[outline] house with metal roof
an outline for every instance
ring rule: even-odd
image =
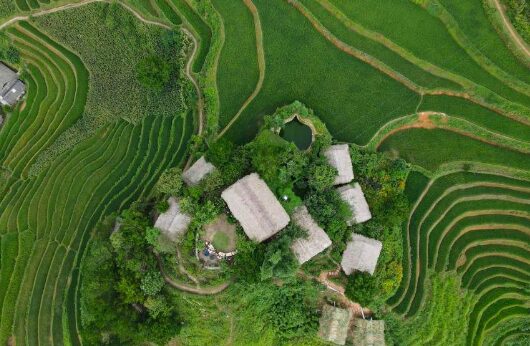
[[[9,106],[11,107],[15,105],[18,101],[25,93],[25,84],[18,78],[18,74],[4,63],[0,62],[0,104]]]

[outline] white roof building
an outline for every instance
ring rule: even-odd
[[[338,188],[337,189],[341,197],[349,206],[352,213],[352,218],[348,222],[349,225],[362,223],[367,221],[371,219],[372,217],[369,207],[361,187],[357,182],[352,185],[345,185]]]
[[[184,172],[182,176],[183,180],[187,185],[191,186],[196,185],[210,173],[215,170],[215,166],[207,161],[203,155],[202,157],[193,164],[189,169]]]
[[[303,229],[307,231],[308,238],[299,238],[293,241],[291,248],[295,256],[301,265],[306,262],[329,247],[332,243],[330,239],[323,229],[319,226],[309,213],[305,206],[296,208],[292,216],[293,222]]]
[[[347,245],[346,249],[343,254],[341,264],[343,270],[346,275],[350,275],[354,270],[370,273],[372,276],[375,271],[380,253],[382,248],[382,244],[380,241],[357,234],[352,234],[352,240]]]
[[[257,242],[261,242],[271,237],[285,227],[289,223],[290,219],[287,213],[264,181],[259,176],[256,172],[242,178],[225,190],[221,195],[227,204],[234,217],[238,220],[249,238]]]
[[[157,228],[170,239],[174,241],[181,235],[185,233],[191,221],[191,217],[183,212],[182,211],[177,200],[173,197],[168,198],[169,208],[166,212],[159,215],[156,221],[154,226]]]
[[[335,179],[334,185],[339,185],[346,184],[350,182],[354,179],[354,176],[351,158],[348,144],[343,144],[339,145],[332,145],[324,152],[324,156],[328,159],[329,164],[337,170],[338,174]]]

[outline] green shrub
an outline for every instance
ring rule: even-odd
[[[166,86],[170,78],[171,73],[169,64],[160,58],[156,56],[150,56],[139,61],[136,68],[138,81],[145,87],[160,91]]]

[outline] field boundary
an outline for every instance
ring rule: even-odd
[[[258,63],[259,78],[255,88],[251,95],[247,98],[238,111],[217,136],[217,139],[221,138],[233,125],[239,118],[243,112],[260,92],[265,78],[266,62],[263,41],[263,33],[258,10],[251,0],[243,0],[245,4],[253,16],[256,39],[256,44]]]

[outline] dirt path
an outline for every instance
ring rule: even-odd
[[[155,254],[158,263],[159,269],[166,283],[172,287],[186,292],[201,295],[212,295],[220,293],[224,290],[230,285],[230,281],[224,283],[217,286],[204,288],[198,285],[192,286],[186,284],[180,283],[174,281],[168,276],[163,267],[162,261],[159,254]]]
[[[186,64],[185,71],[186,76],[190,79],[196,90],[197,94],[197,98],[198,122],[198,135],[202,134],[204,127],[204,101],[201,89],[197,80],[192,70],[192,65],[195,59],[198,50],[199,44],[197,38],[186,28],[182,27],[182,31],[193,41],[193,49],[190,55]]]
[[[258,62],[259,78],[255,88],[253,92],[245,101],[239,110],[225,127],[218,135],[217,138],[222,137],[233,125],[238,119],[243,112],[259,93],[261,90],[265,76],[265,70],[266,66],[264,49],[263,42],[263,36],[259,14],[257,9],[251,0],[244,0],[245,5],[247,6],[253,17],[255,29],[256,39],[256,45]]]
[[[527,57],[530,58],[530,50],[527,44],[517,32],[508,18],[505,12],[503,7],[498,0],[491,0],[494,5],[499,13],[502,19],[504,25],[509,34],[513,40],[520,49],[520,50],[524,52]]]
[[[345,294],[345,288],[329,280],[329,277],[335,277],[339,275],[341,270],[340,266],[334,271],[324,271],[319,274],[319,276],[314,278],[315,279],[330,290],[336,293],[339,299],[340,303],[349,309],[354,317],[362,317],[367,315],[371,315],[373,313],[368,309],[363,307],[359,304],[350,300]]]

